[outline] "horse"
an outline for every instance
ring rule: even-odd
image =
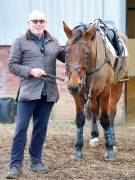
[[[114,148],[116,144],[115,140],[114,121],[115,116],[117,108],[117,104],[121,96],[123,84],[124,81],[122,81],[126,75],[125,71],[126,67],[126,56],[122,60],[124,65],[122,66],[118,81],[115,81],[115,75],[114,66],[116,61],[114,57],[110,51],[106,48],[105,43],[101,34],[96,27],[95,24],[86,25],[82,24],[77,26],[72,29],[63,21],[63,28],[66,35],[68,39],[66,45],[65,51],[66,67],[66,72],[68,79],[67,85],[68,87],[69,93],[73,96],[76,108],[76,127],[77,125],[76,135],[75,150],[71,154],[71,158],[82,158],[83,156],[82,150],[83,146],[83,129],[85,122],[86,118],[92,120],[91,138],[91,145],[96,138],[95,142],[98,143],[97,141],[99,134],[97,124],[97,119],[99,119],[104,132],[105,145],[105,149],[104,160],[115,160],[117,157],[117,152]],[[127,38],[125,34],[119,32],[119,36],[126,45],[127,42]]]

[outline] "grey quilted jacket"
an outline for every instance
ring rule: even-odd
[[[65,55],[64,50],[65,48],[59,45],[59,43],[46,31],[44,31],[45,41],[45,51],[43,52],[41,48],[39,46],[34,40],[29,30],[28,30],[25,35],[22,36],[16,39],[12,45],[10,52],[9,60],[8,63],[9,71],[15,75],[20,77],[20,88],[18,100],[21,101],[26,100],[34,100],[39,99],[41,98],[41,94],[44,84],[44,80],[42,79],[36,78],[29,75],[31,68],[40,68],[44,70],[48,73],[54,75],[56,75],[56,60],[58,59],[63,62],[65,61]],[[56,80],[52,78],[48,78],[46,82],[47,100],[49,102],[55,102],[58,100],[59,96]]]

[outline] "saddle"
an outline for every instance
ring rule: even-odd
[[[122,55],[123,47],[119,40],[119,35],[118,37],[117,31],[115,27],[113,22],[111,21],[102,21],[101,19],[97,19],[96,21],[95,19],[96,26],[100,32],[100,33],[106,37],[107,37],[107,38],[115,50],[116,54],[118,57]]]
[[[125,73],[125,77],[127,77],[127,75],[126,62],[124,61],[126,56],[127,56],[127,51],[126,47],[124,43],[120,38],[113,22],[111,21],[103,21],[100,19],[98,19],[94,21],[96,25],[96,27],[99,31],[104,39],[104,42],[106,46],[111,52],[115,59],[113,70],[114,70],[114,82],[116,82],[120,81],[123,76],[123,72]]]

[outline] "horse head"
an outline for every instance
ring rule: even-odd
[[[86,25],[82,24],[76,26],[72,31],[63,21],[64,31],[68,39],[66,46],[65,57],[66,55],[66,70],[68,78],[68,89],[71,94],[79,94],[82,88],[85,84],[87,75],[91,70],[94,63],[93,60],[90,60],[95,53],[95,47],[94,49],[92,43],[94,40],[96,28],[94,26],[88,27]]]

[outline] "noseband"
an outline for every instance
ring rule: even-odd
[[[76,71],[80,78],[81,86],[81,87],[85,84],[87,75],[86,71],[85,73],[84,73],[82,78],[81,78],[78,70],[82,68],[83,69],[87,69],[87,66],[86,65],[82,66],[80,66],[76,64],[69,64],[67,65],[72,67],[72,70],[69,76],[69,81],[70,79],[70,78],[73,72]]]
[[[81,82],[81,87],[85,84],[87,75],[88,66],[85,64],[82,66],[81,66],[78,64],[73,64],[67,63],[67,60],[66,63],[66,68],[68,72],[68,66],[72,67],[72,70],[69,75],[69,81],[70,79],[70,78],[73,72],[76,71],[80,78]],[[79,69],[84,69],[85,72],[82,78],[81,78],[79,73]],[[73,43],[76,44],[88,44],[88,42],[83,42],[85,43]],[[89,53],[87,59],[88,61],[89,58]]]

